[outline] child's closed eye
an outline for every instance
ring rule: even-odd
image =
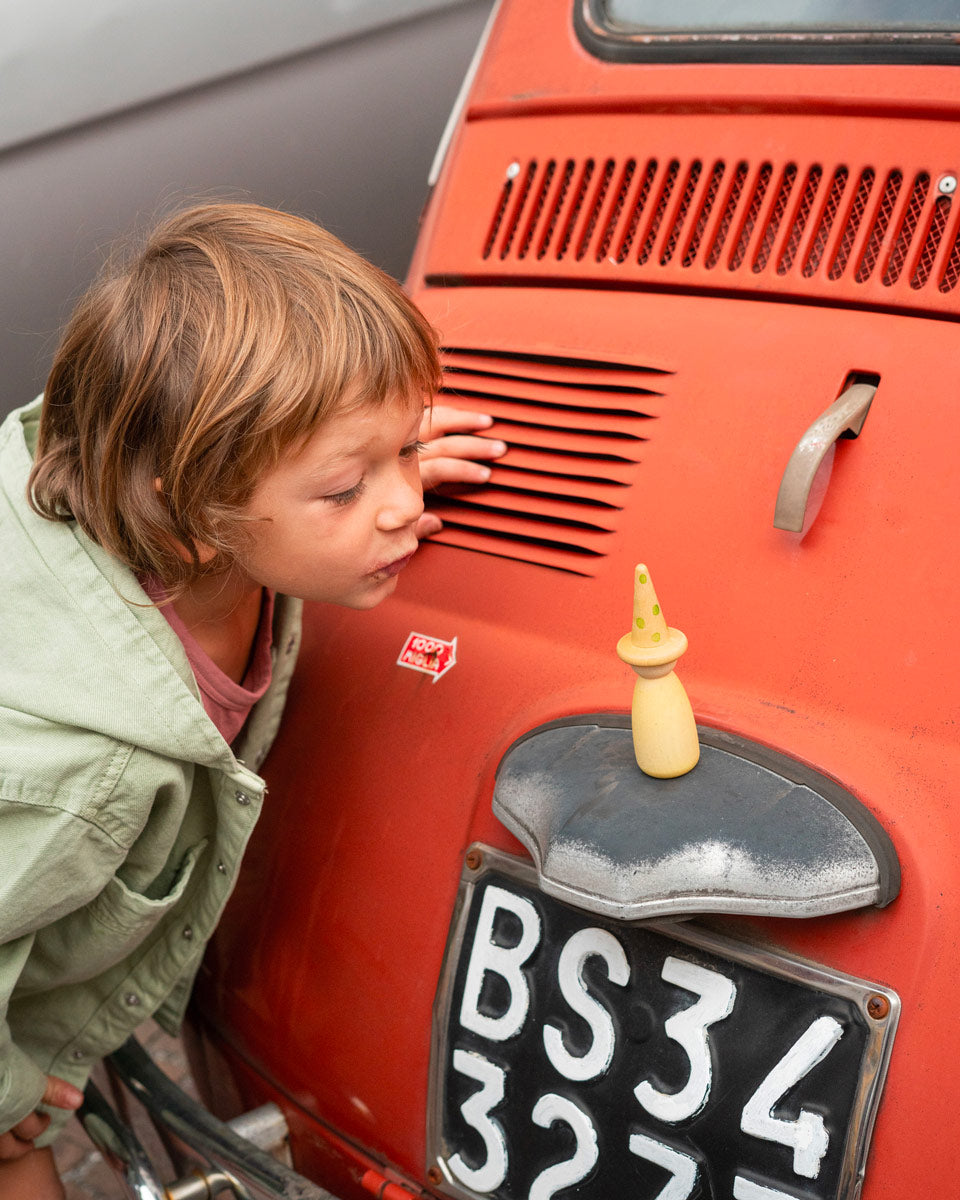
[[[356,484],[342,491],[328,494],[323,496],[323,500],[337,507],[345,506],[358,499],[363,493],[365,489],[365,481],[362,477]],[[399,452],[399,458],[404,462],[408,462],[416,458],[419,453],[425,448],[425,443],[417,440],[402,447]]]
[[[362,478],[358,483],[343,491],[323,496],[322,499],[336,506],[344,506],[349,504],[357,499],[362,495],[365,486],[365,482]]]

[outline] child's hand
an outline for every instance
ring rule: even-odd
[[[49,1115],[35,1111],[25,1117],[8,1131],[0,1134],[0,1161],[18,1159],[34,1150],[33,1140],[45,1130],[50,1120]],[[73,1085],[58,1077],[48,1075],[46,1088],[41,1102],[47,1105],[72,1111],[78,1108],[83,1100],[83,1093]]]
[[[499,459],[507,450],[505,442],[474,435],[479,430],[488,428],[494,421],[488,414],[465,411],[442,405],[435,405],[425,410],[419,437],[425,448],[420,452],[420,475],[425,490],[445,482],[479,484],[485,483],[490,478],[490,468],[474,459]],[[418,538],[436,533],[443,525],[434,513],[424,513],[417,526]]]

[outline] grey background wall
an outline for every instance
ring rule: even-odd
[[[414,242],[431,160],[489,10],[490,0],[287,0],[267,5],[261,0],[215,0],[189,5],[168,0],[169,21],[156,0],[94,0],[77,7],[64,0],[37,0],[37,20],[12,29],[8,10],[0,20],[0,414],[23,403],[41,390],[60,326],[117,235],[151,224],[160,214],[189,199],[247,199],[294,211],[318,220],[387,270],[402,278]],[[53,23],[56,8],[94,12],[88,23],[64,28]],[[188,28],[198,9],[207,15],[204,27]]]

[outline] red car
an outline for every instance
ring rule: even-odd
[[[804,5],[738,5],[728,27],[716,6],[580,0],[575,5],[516,0],[501,6],[427,210],[408,285],[444,339],[445,400],[490,411],[509,449],[487,487],[434,497],[445,525],[376,614],[311,608],[285,726],[264,769],[271,791],[238,888],[207,957],[193,1007],[194,1065],[212,1109],[224,1117],[272,1100],[286,1117],[296,1172],[347,1200],[435,1195],[472,1200],[840,1200],[951,1196],[959,1165],[951,1089],[960,1047],[951,1001],[958,938],[960,566],[949,542],[959,526],[958,418],[960,18],[954,5],[880,6],[865,23],[856,4]],[[664,643],[689,650],[676,666],[695,720],[693,769],[641,771],[630,729],[634,675],[616,651],[627,630],[665,678],[645,621],[665,616]],[[652,713],[637,746],[670,740]]]

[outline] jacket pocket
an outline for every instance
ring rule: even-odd
[[[122,936],[134,933],[143,936],[156,926],[183,898],[208,839],[204,839],[187,851],[176,870],[167,891],[159,897],[149,897],[132,889],[116,874],[88,907],[91,917]]]
[[[116,966],[136,951],[181,904],[189,904],[190,883],[208,840],[204,838],[182,857],[166,893],[154,899],[132,890],[119,876],[113,876],[99,894],[86,905],[38,931],[35,937],[35,950],[25,966],[19,986],[25,994],[88,980]]]

